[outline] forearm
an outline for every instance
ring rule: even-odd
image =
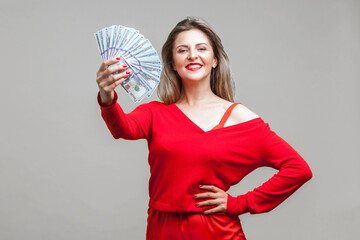
[[[148,134],[149,120],[149,115],[144,107],[140,106],[130,114],[126,114],[121,107],[117,102],[118,97],[115,91],[114,96],[113,102],[109,105],[103,105],[99,92],[97,97],[101,110],[101,115],[112,135],[116,139],[122,138],[129,140],[134,140],[142,138],[147,138]]]
[[[297,164],[292,166],[285,166],[276,174],[266,182],[264,184],[245,194],[234,197],[228,194],[227,211],[230,214],[239,215],[248,212],[252,214],[255,214],[268,212],[275,208],[289,197],[306,182],[312,178],[312,172],[306,162],[300,159],[296,159]]]
[[[286,199],[312,177],[312,172],[304,159],[284,140],[271,130],[267,124],[264,129],[264,133],[260,141],[261,160],[261,165],[271,167],[280,171],[262,185],[247,193],[236,197],[228,196],[228,212],[237,215],[248,212],[252,214],[267,212],[273,209]]]

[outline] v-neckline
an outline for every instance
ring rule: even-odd
[[[174,107],[187,122],[196,129],[202,133],[209,133],[215,131],[221,130],[223,129],[227,129],[242,125],[245,125],[252,122],[262,120],[262,119],[263,118],[259,117],[249,120],[239,123],[224,127],[213,129],[215,126],[211,129],[207,131],[204,130],[196,124],[175,104],[173,103],[169,105],[171,106],[172,104]],[[226,111],[225,112],[222,117],[225,115]],[[230,108],[231,104],[229,107]]]

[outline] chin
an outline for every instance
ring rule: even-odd
[[[207,80],[207,78],[182,78],[183,81],[192,82],[197,82],[210,81],[210,79]]]
[[[209,82],[210,80],[210,75],[204,76],[205,75],[197,76],[195,75],[197,74],[191,74],[190,76],[187,74],[183,76],[181,76],[180,75],[181,79],[188,81],[195,81],[199,82],[202,81],[206,81],[208,79]]]

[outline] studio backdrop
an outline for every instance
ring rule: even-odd
[[[9,240],[50,240],[145,239],[147,212],[149,171],[147,142],[143,140],[131,141],[113,138],[101,117],[96,98],[98,91],[96,74],[102,61],[94,35],[99,29],[113,25],[122,25],[137,29],[150,40],[159,53],[171,29],[181,20],[189,16],[197,16],[206,20],[220,37],[229,57],[236,87],[235,102],[240,102],[264,119],[276,133],[290,144],[308,163],[313,173],[312,179],[271,212],[256,215],[244,214],[239,216],[247,239],[320,240],[356,239],[360,234],[360,174],[359,144],[360,126],[360,1],[348,0],[287,1],[283,0],[171,1],[11,1],[5,0],[0,3],[1,49],[0,60],[1,73],[0,90],[0,239]],[[256,188],[277,172],[271,168],[259,168],[229,190],[231,196],[243,194]],[[159,100],[156,93],[136,104],[118,87],[119,102],[125,112],[130,112],[140,104]]]

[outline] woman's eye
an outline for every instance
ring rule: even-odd
[[[205,48],[199,48],[200,51],[205,51],[207,49]]]
[[[182,53],[186,51],[185,49],[181,49],[177,51],[179,52],[177,53]]]

